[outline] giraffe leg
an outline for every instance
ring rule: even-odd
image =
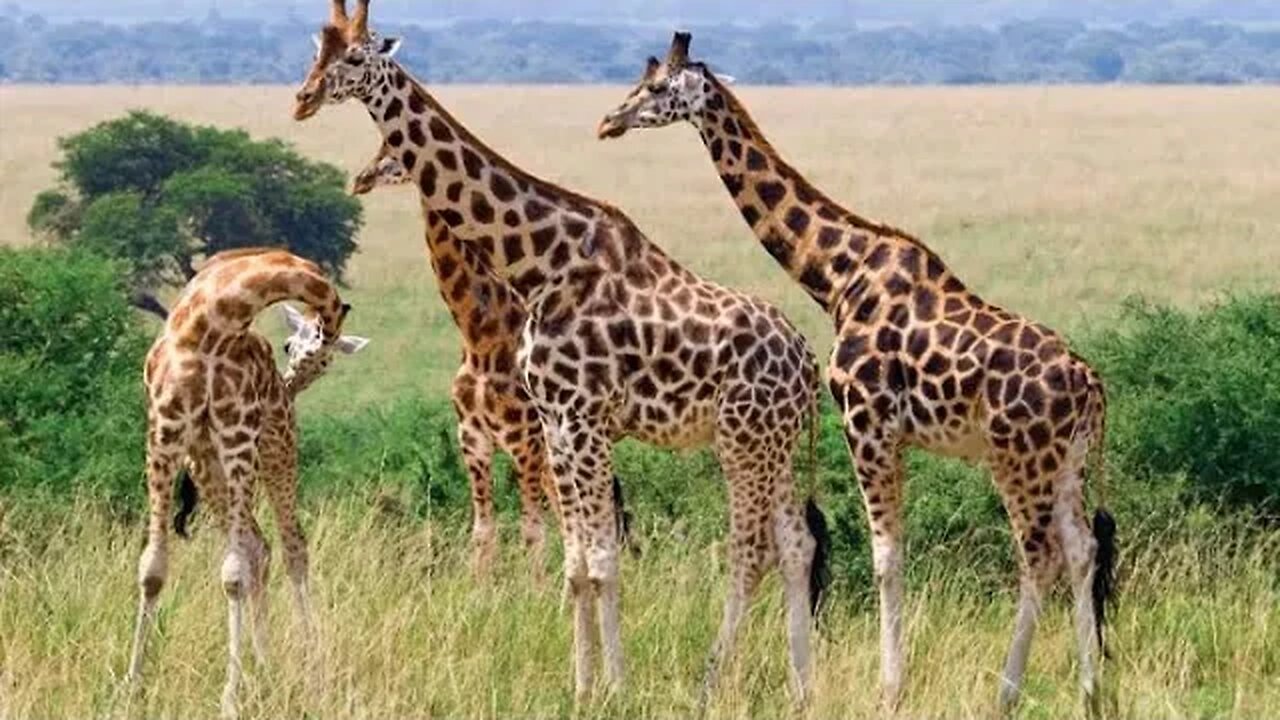
[[[624,680],[624,666],[620,632],[620,582],[618,570],[618,542],[612,495],[612,448],[606,433],[580,418],[558,418],[549,422],[547,436],[566,528],[566,575],[574,606],[575,630],[575,696],[580,703],[589,698],[594,679],[592,619],[597,619],[606,681],[611,692],[621,691]],[[592,611],[598,606],[598,615]]]
[[[881,433],[860,433],[851,422],[846,422],[846,437],[855,466],[870,525],[874,570],[879,593],[880,609],[881,682],[882,700],[886,708],[896,709],[901,701],[905,670],[903,643],[903,590],[902,505],[903,465],[898,444]]]
[[[255,659],[259,665],[266,665],[267,636],[269,617],[269,600],[267,590],[270,572],[270,547],[252,513],[249,519],[249,534],[252,580],[248,592],[252,612],[251,641]]]
[[[1095,716],[1098,712],[1101,651],[1092,593],[1097,543],[1084,514],[1078,474],[1070,474],[1059,492],[1054,511],[1057,528],[1072,589],[1074,606],[1074,623],[1077,639],[1079,670],[1079,682],[1085,706]]]
[[[242,672],[243,605],[260,576],[256,568],[255,555],[258,550],[253,536],[252,501],[252,486],[256,464],[256,438],[252,438],[247,444],[231,448],[219,448],[218,456],[228,483],[229,496],[228,521],[228,542],[221,571],[224,592],[228,599],[228,670],[221,703],[221,712],[224,719],[237,717],[236,703]]]
[[[472,536],[472,571],[478,577],[488,575],[496,549],[496,526],[494,515],[492,472],[493,442],[478,413],[467,411],[462,403],[456,403],[459,418],[458,435],[462,454],[470,479],[473,513]]]
[[[272,482],[267,483],[268,497],[280,531],[286,569],[291,585],[296,619],[304,631],[307,638],[311,638],[314,621],[309,599],[308,577],[309,573],[309,559],[306,541],[297,512],[297,483],[296,466],[289,462],[287,467],[273,474]]]
[[[534,577],[541,583],[544,575],[545,561],[545,528],[542,514],[544,493],[543,488],[547,473],[545,453],[540,444],[532,448],[527,446],[510,452],[516,464],[516,477],[520,492],[521,508],[521,534],[526,548],[529,554]]]
[[[811,677],[810,673],[811,631],[810,574],[816,542],[808,530],[804,517],[793,496],[794,492],[787,467],[785,487],[779,487],[773,518],[780,565],[783,577],[788,624],[788,636],[791,665],[791,683],[794,699],[800,705],[808,700]]]
[[[1053,499],[1038,500],[1026,495],[1026,488],[1037,487],[1043,478],[1026,472],[1020,458],[996,456],[995,461],[997,481],[1014,533],[1020,544],[1021,573],[1020,592],[1013,636],[1003,670],[997,699],[1001,713],[1007,715],[1016,706],[1043,600],[1061,571],[1061,558],[1058,535],[1053,529]]]
[[[173,483],[181,458],[180,450],[174,444],[162,448],[156,439],[159,429],[150,432],[146,473],[149,504],[148,541],[139,561],[138,576],[140,595],[128,675],[131,684],[137,683],[141,676],[147,635],[153,619],[158,596],[166,580],[168,571],[168,533]]]
[[[758,547],[757,539],[768,538],[772,531],[763,507],[754,504],[753,471],[745,457],[734,450],[721,449],[719,453],[723,458],[730,499],[730,579],[729,590],[725,600],[720,627],[708,658],[700,695],[699,707],[705,709],[719,681],[721,671],[733,654],[741,620],[760,581],[773,559],[773,547]]]

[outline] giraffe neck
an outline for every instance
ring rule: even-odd
[[[168,320],[170,327],[180,330],[198,315],[204,318],[208,328],[235,335],[248,333],[255,318],[266,307],[282,301],[291,300],[307,305],[320,316],[326,335],[335,334],[341,325],[342,305],[336,289],[318,266],[285,252],[271,251],[252,253],[234,251],[230,257],[215,256],[201,271],[195,283]],[[190,302],[200,296],[203,302]],[[195,312],[202,306],[203,312]]]
[[[457,239],[472,246],[497,278],[508,284],[528,306],[550,286],[576,268],[589,263],[594,250],[593,236],[600,218],[610,208],[525,173],[487,147],[454,118],[426,90],[393,61],[386,61],[387,91],[362,99],[388,147],[414,179],[429,224],[437,216]]]
[[[503,283],[496,280],[485,270],[475,251],[456,239],[437,215],[430,215],[426,238],[429,257],[442,299],[461,334],[464,348],[471,352],[483,353],[503,344],[502,340],[517,336],[525,314],[512,296],[511,290]]]
[[[766,250],[825,311],[833,312],[860,266],[864,265],[874,244],[867,242],[867,234],[902,235],[900,231],[856,216],[824,195],[789,165],[771,145],[739,100],[712,73],[705,73],[711,90],[703,109],[693,120],[724,184],[748,224]]]

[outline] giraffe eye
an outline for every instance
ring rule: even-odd
[[[661,94],[665,93],[668,89],[668,85],[664,83],[651,83],[648,87],[649,92],[653,94]]]

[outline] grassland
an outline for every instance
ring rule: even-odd
[[[1279,95],[1272,89],[1125,88],[828,90],[743,88],[741,93],[777,146],[830,193],[859,211],[917,232],[984,296],[1075,334],[1107,321],[1129,294],[1186,305],[1227,290],[1276,289],[1280,255]],[[452,512],[418,521],[368,508],[374,489],[355,497],[323,497],[307,504],[320,629],[311,665],[300,660],[284,579],[274,579],[271,666],[250,666],[243,707],[246,717],[556,717],[570,712],[569,620],[559,611],[555,584],[535,588],[517,554],[505,558],[491,584],[475,584],[465,571],[464,534]],[[1117,697],[1117,718],[1270,718],[1280,712],[1280,535],[1243,534],[1207,518],[1145,518],[1123,515],[1125,583],[1108,668]],[[594,122],[622,96],[621,88],[441,88],[438,95],[492,145],[529,169],[619,205],[655,240],[699,272],[766,297],[784,307],[822,350],[830,339],[825,320],[755,245],[731,207],[691,129],[639,133],[610,144],[593,139]],[[4,504],[0,493],[0,719],[125,716],[118,690],[129,642],[139,530],[89,502],[45,515]],[[377,148],[377,138],[361,110],[332,108],[304,126],[292,123],[287,88],[0,88],[0,243],[30,243],[22,220],[34,194],[54,181],[55,139],[135,106],[288,139],[306,153],[355,172]],[[415,395],[441,397],[456,364],[456,338],[424,259],[418,208],[408,192],[384,191],[366,198],[367,225],[351,267],[352,328],[376,342],[307,394],[304,415],[344,415]],[[593,713],[603,717],[668,717],[690,715],[724,591],[723,547],[675,527],[647,525],[646,554],[624,562],[624,635],[631,677],[627,694]],[[957,567],[910,551],[910,685],[903,717],[987,717],[1013,616],[1013,576],[996,567]],[[146,695],[131,709],[152,717],[212,716],[223,673],[224,609],[216,578],[219,540],[209,531],[179,547],[163,602]],[[876,717],[876,618],[865,588],[844,587],[825,620],[817,658],[817,694],[808,717]],[[787,713],[780,592],[770,583],[750,615],[740,652],[711,711],[714,717],[778,717]],[[1078,716],[1067,613],[1061,600],[1050,604],[1033,653],[1023,718]]]

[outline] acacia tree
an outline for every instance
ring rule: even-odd
[[[308,161],[279,140],[255,141],[243,131],[191,126],[145,111],[136,111],[58,141],[62,156],[55,164],[60,173],[60,185],[38,195],[28,216],[29,227],[58,243],[99,253],[125,262],[134,305],[163,317],[167,314],[156,294],[164,288],[183,285],[193,276],[199,259],[230,248],[258,246],[281,246],[314,261],[339,281],[355,246],[354,238],[362,223],[362,206],[345,192],[343,173],[332,165]]]

